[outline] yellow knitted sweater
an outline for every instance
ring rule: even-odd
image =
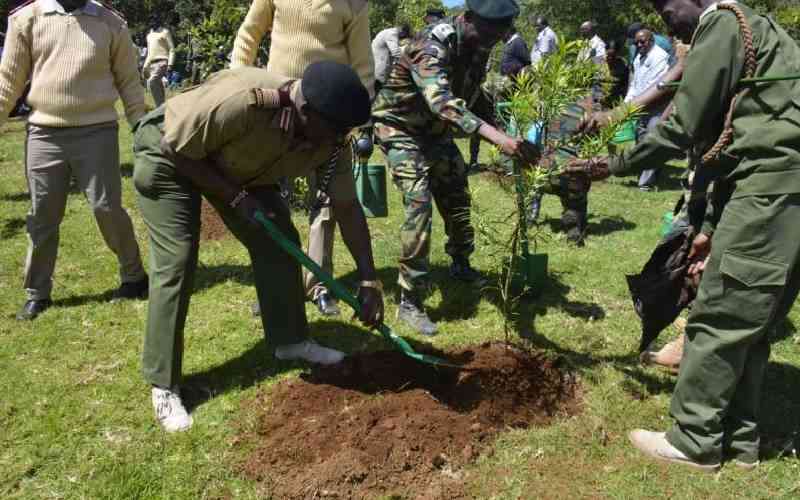
[[[0,125],[5,121],[12,107],[23,92],[27,81],[31,80],[31,88],[27,101],[33,109],[28,121],[34,125],[50,127],[68,127],[83,126],[118,120],[115,103],[121,96],[129,123],[133,124],[145,114],[144,90],[140,83],[137,67],[137,55],[125,21],[112,11],[91,0],[83,9],[68,14],[54,10],[55,1],[37,0],[14,12],[9,19],[9,26],[0,68]]]
[[[147,43],[147,55],[144,64],[145,69],[151,63],[158,60],[162,60],[167,61],[168,65],[173,66],[175,59],[175,48],[172,36],[168,29],[162,28],[156,31],[152,31],[148,34],[146,39]]]
[[[267,70],[273,73],[293,78],[300,78],[308,64],[324,60],[330,60],[351,66],[357,73],[372,96],[374,92],[374,67],[369,26],[369,8],[366,0],[253,0],[245,20],[238,32],[234,45],[231,67],[236,67],[253,65],[258,47],[267,32],[271,32],[271,47]]]

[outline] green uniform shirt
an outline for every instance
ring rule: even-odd
[[[437,136],[449,136],[454,132],[460,135],[470,135],[475,133],[484,121],[467,109],[480,97],[481,85],[486,75],[486,66],[490,50],[480,50],[467,54],[461,43],[463,24],[458,18],[449,18],[437,24],[428,26],[403,49],[402,56],[392,69],[373,107],[373,118],[376,123],[376,134],[383,143],[412,138],[433,138]]]
[[[663,122],[637,146],[611,162],[611,171],[618,176],[681,158],[696,144],[707,148],[714,144],[722,131],[731,100],[739,88],[738,83],[744,72],[744,43],[735,15],[729,11],[718,10],[715,5],[702,15],[688,56],[681,85],[674,99],[675,109],[670,119]],[[733,197],[800,193],[800,80],[755,84],[738,102],[733,115],[734,139],[725,150],[718,164],[698,167],[716,169],[714,176],[733,187]],[[752,29],[757,59],[756,77],[800,74],[800,47],[770,18],[760,15],[745,5],[738,3]]]
[[[168,100],[165,107],[164,138],[174,151],[194,160],[208,159],[228,178],[246,187],[276,184],[279,178],[306,176],[319,167],[325,167],[334,149],[334,144],[312,144],[294,137],[298,111],[304,101],[298,80],[287,79],[257,68],[244,67],[218,72],[204,84]],[[329,191],[331,197],[346,200],[356,198],[350,154],[341,154]],[[253,89],[288,90],[293,105],[281,108],[277,104],[260,102],[255,98]]]

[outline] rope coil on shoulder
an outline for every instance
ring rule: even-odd
[[[757,67],[756,53],[753,42],[753,33],[742,10],[736,4],[727,4],[719,3],[716,8],[730,11],[736,16],[743,39],[745,57],[744,66],[744,78],[754,78]],[[734,131],[732,124],[734,110],[740,98],[749,91],[749,88],[744,88],[737,93],[731,100],[730,106],[726,116],[724,129],[717,141],[702,158],[702,163],[705,164],[716,161],[720,156],[723,150],[731,144],[733,139]]]

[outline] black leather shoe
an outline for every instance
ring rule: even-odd
[[[318,309],[321,314],[325,316],[337,316],[341,313],[337,303],[333,297],[326,291],[325,292],[319,293],[317,297],[314,302]]]
[[[52,299],[44,299],[42,300],[28,300],[23,306],[16,316],[17,319],[23,321],[32,321],[48,308],[52,306]]]
[[[469,260],[463,257],[455,257],[450,267],[450,273],[451,277],[463,282],[471,284],[479,288],[484,287],[487,283],[487,279],[471,266]]]
[[[144,299],[148,298],[149,282],[149,278],[146,276],[140,281],[123,283],[113,294],[111,302],[118,302],[123,300]]]

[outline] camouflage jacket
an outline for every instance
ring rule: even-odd
[[[481,95],[481,85],[486,76],[486,66],[490,53],[489,49],[467,52],[462,46],[463,21],[456,17],[425,28],[405,47],[399,60],[394,66],[374,104],[373,115],[377,137],[383,143],[420,138],[429,140],[445,136],[474,134],[484,122],[468,109]]]

